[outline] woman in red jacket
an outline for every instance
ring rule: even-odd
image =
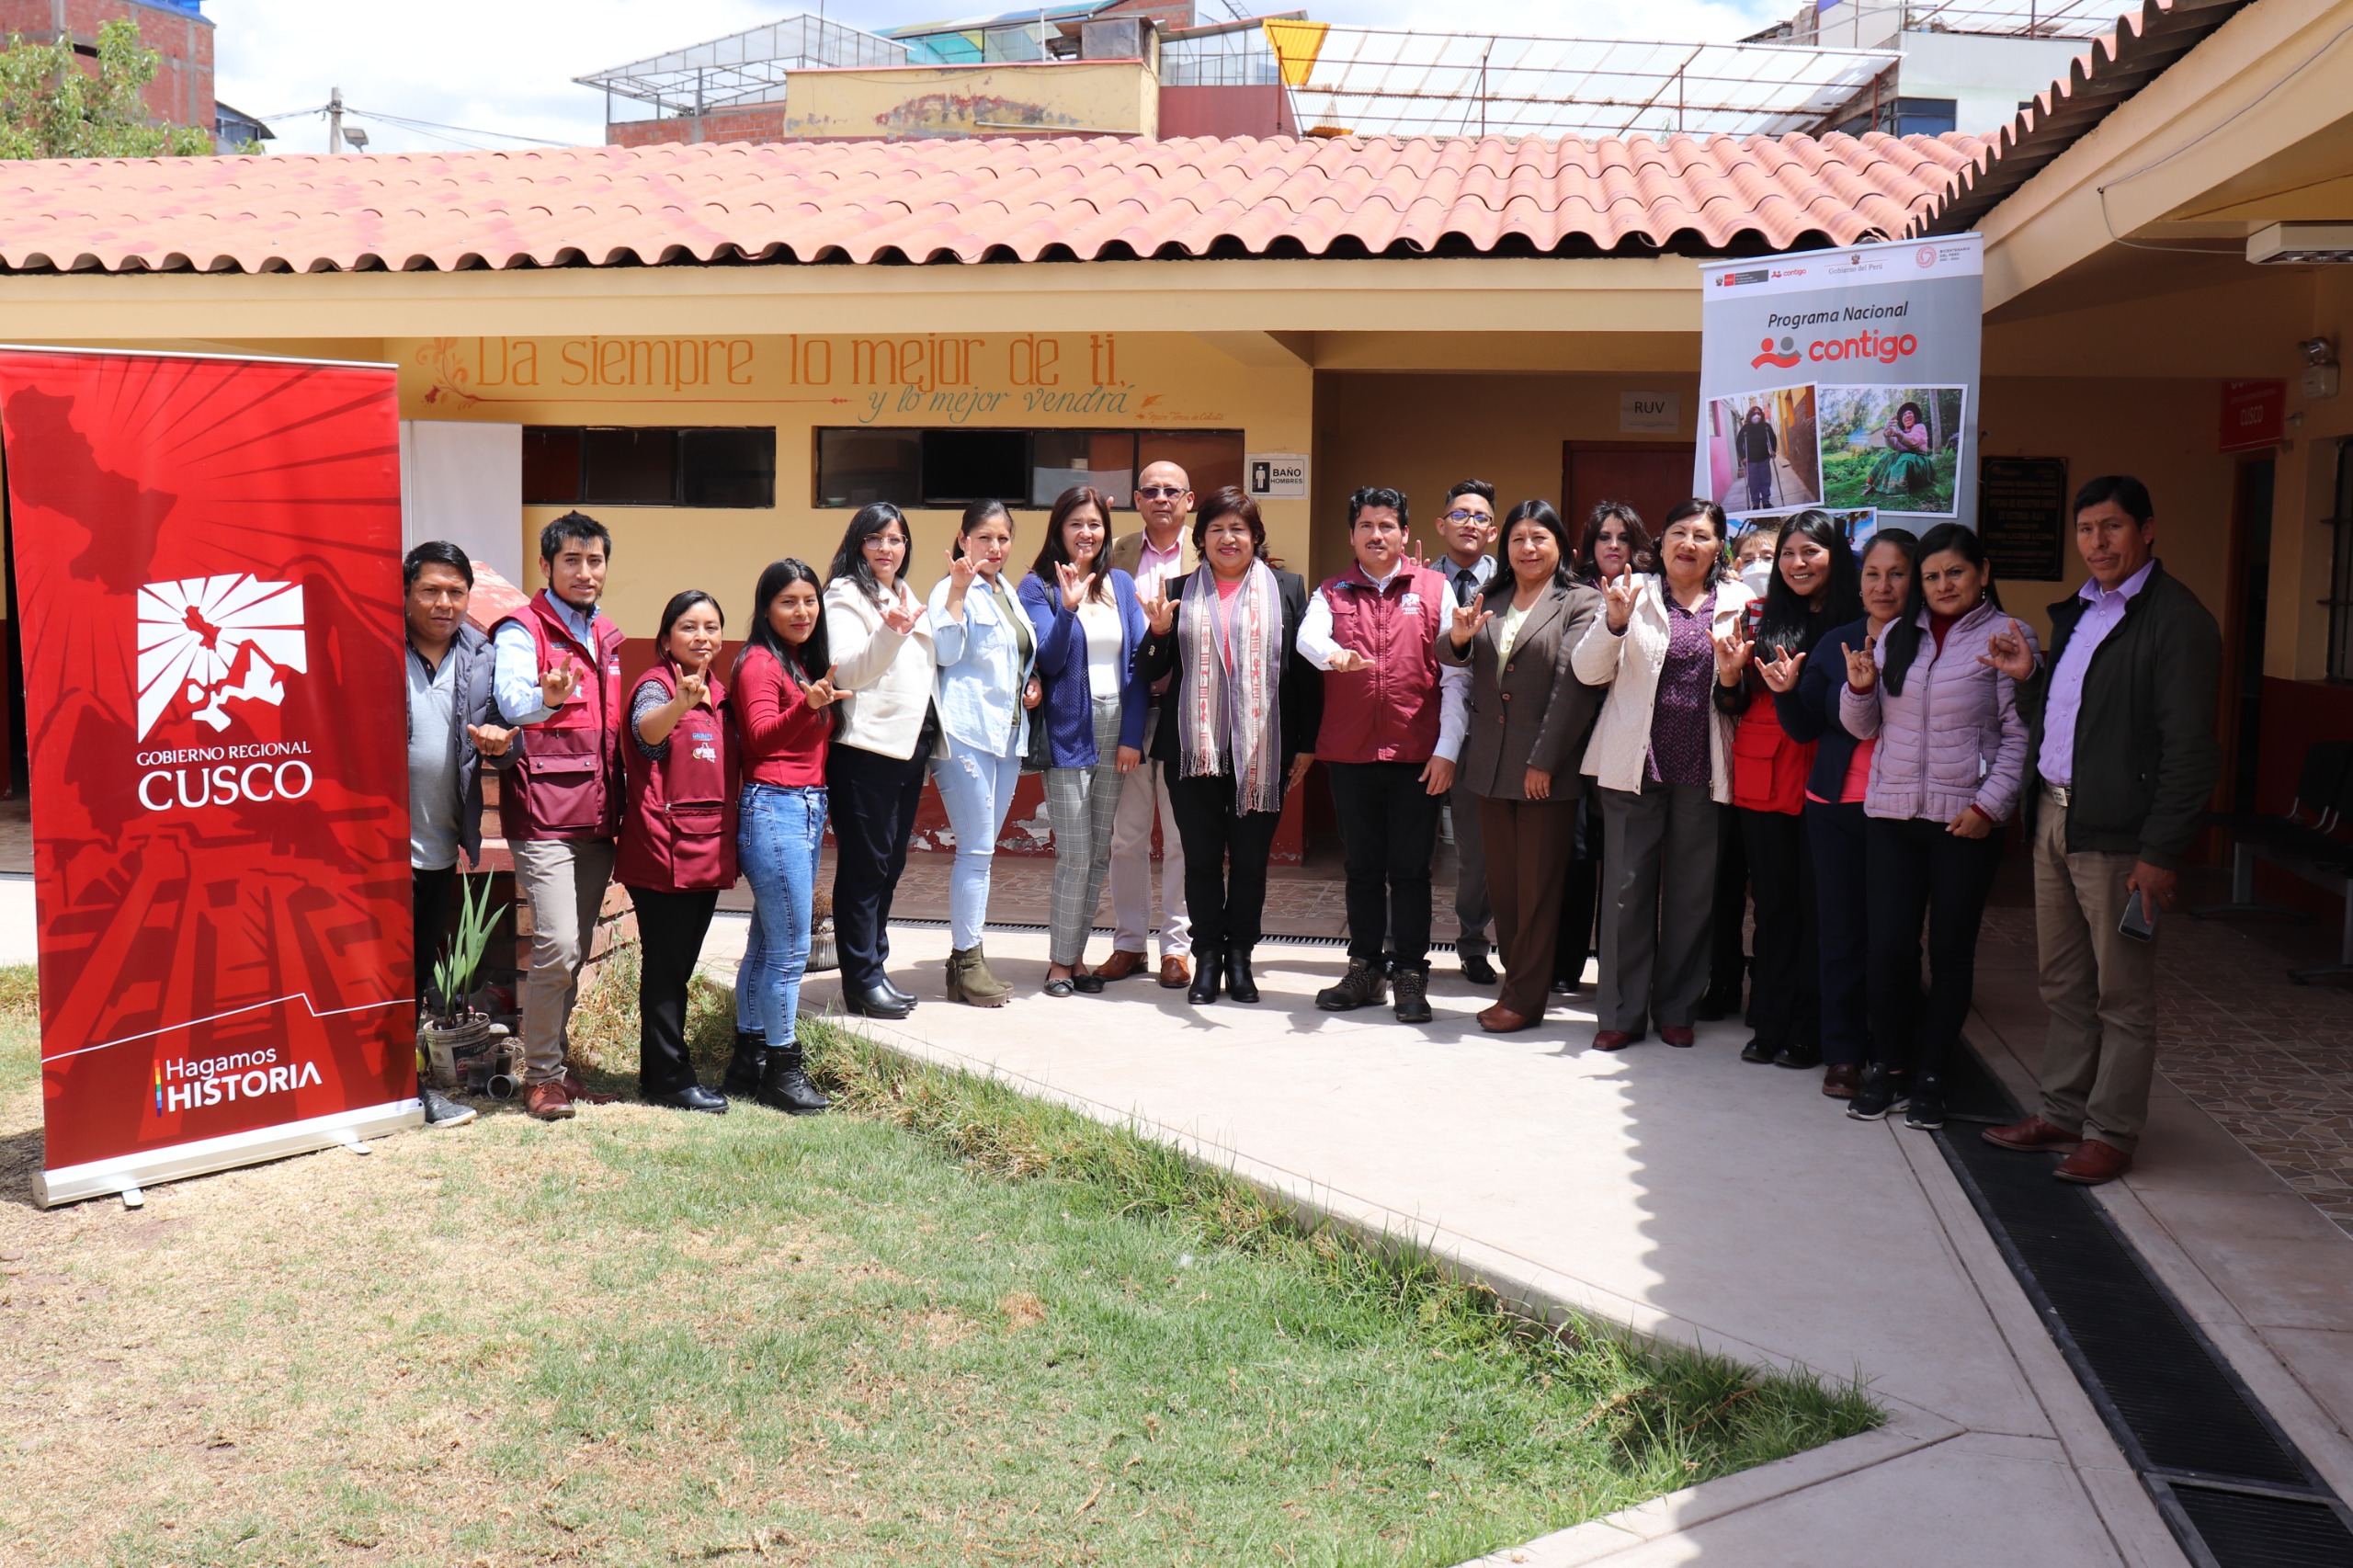
[[[688,987],[720,892],[738,880],[735,846],[735,744],[725,687],[710,671],[721,650],[724,623],[719,605],[708,593],[691,589],[671,598],[659,623],[657,662],[637,685],[630,703],[627,795],[617,858],[617,879],[628,888],[637,914],[641,950],[641,1096],[647,1104],[723,1114],[728,1101],[698,1082],[686,1047],[685,1026]]]

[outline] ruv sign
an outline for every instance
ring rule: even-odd
[[[34,1197],[51,1205],[361,1138],[419,1121],[413,1043],[396,393],[391,367],[149,354],[0,348],[0,412],[23,639],[39,926],[45,1153]]]
[[[1819,507],[1840,517],[1858,546],[1882,522],[1919,531],[1940,521],[1976,522],[1978,395],[1982,336],[1982,242],[1972,233],[1703,265],[1701,398],[1694,490],[1743,521]]]

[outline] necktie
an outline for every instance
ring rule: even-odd
[[[1455,584],[1459,605],[1468,605],[1477,591],[1478,584],[1474,569],[1460,568],[1456,574]]]

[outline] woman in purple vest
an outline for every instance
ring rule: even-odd
[[[689,986],[720,892],[736,882],[736,743],[725,687],[710,671],[723,642],[723,615],[711,595],[691,589],[675,596],[665,607],[657,633],[658,661],[638,684],[630,701],[626,803],[618,851],[617,876],[630,892],[638,920],[641,953],[640,1096],[648,1104],[716,1114],[727,1110],[726,1097],[698,1083],[684,1035]]]
[[[1123,778],[1140,760],[1150,691],[1133,664],[1147,630],[1131,575],[1108,564],[1108,500],[1090,486],[1073,486],[1056,499],[1038,558],[1018,586],[1018,600],[1033,624],[1036,671],[1044,693],[1035,716],[1047,724],[1050,758],[1045,794],[1057,852],[1050,910],[1050,966],[1044,992],[1055,997],[1101,991],[1105,983],[1081,962],[1108,867],[1110,839]]]

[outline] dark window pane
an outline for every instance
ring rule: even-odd
[[[523,432],[522,477],[523,501],[527,504],[571,505],[579,502],[581,432],[577,427],[526,427]]]
[[[923,432],[923,505],[936,506],[961,506],[975,500],[995,499],[1014,506],[1025,504],[1029,491],[1029,433],[1006,430],[929,430]]]
[[[590,428],[582,431],[585,452],[584,501],[594,504],[668,506],[677,504],[677,430],[666,428]]]
[[[1241,432],[1172,431],[1146,431],[1139,434],[1139,474],[1155,461],[1173,461],[1184,469],[1197,497],[1205,497],[1222,487],[1244,487],[1245,440]]]
[[[773,506],[776,437],[773,427],[688,429],[682,432],[683,500],[686,506],[718,508],[765,508]]]
[[[818,431],[816,505],[822,507],[858,507],[880,500],[910,507],[921,504],[921,433],[916,431],[832,428]]]
[[[1122,431],[1040,430],[1033,434],[1029,501],[1035,506],[1051,507],[1064,489],[1080,484],[1091,485],[1106,495],[1114,506],[1128,506],[1132,500],[1135,436]]]

